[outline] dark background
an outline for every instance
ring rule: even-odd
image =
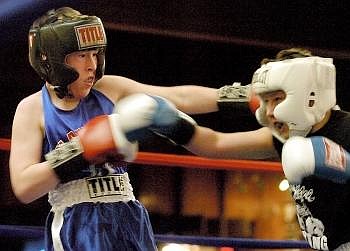
[[[36,0],[8,1],[0,0],[0,23],[1,27],[0,40],[0,138],[10,138],[12,118],[18,102],[26,96],[39,90],[43,84],[28,63],[27,34],[30,26],[35,19],[50,9],[67,5],[87,14],[99,16],[105,24],[108,42],[106,61],[106,74],[122,75],[144,83],[168,86],[182,84],[198,84],[213,87],[217,87],[237,81],[244,83],[249,83],[252,73],[259,65],[261,59],[265,57],[273,57],[279,50],[292,47],[303,47],[312,50],[314,54],[333,58],[337,69],[337,91],[338,103],[345,111],[350,109],[349,89],[347,85],[349,81],[350,51],[349,46],[350,38],[348,34],[350,27],[349,10],[347,1],[321,1],[233,0],[222,0],[218,1],[202,0],[155,0],[147,1],[143,0],[65,1],[40,1]],[[0,224],[43,225],[48,208],[46,203],[40,200],[29,205],[20,205],[11,193],[7,167],[8,152],[2,151],[0,157],[1,163],[5,163],[0,171],[0,181],[3,185],[0,194]],[[199,123],[223,131],[247,130],[256,126],[255,122],[251,117],[244,120],[234,119],[226,114],[214,113],[195,117]],[[161,148],[154,142],[149,148],[154,151],[166,151],[183,153],[183,149],[172,147],[162,143]],[[137,181],[134,188],[137,196]],[[143,145],[143,149],[148,149],[148,145]]]
[[[51,1],[25,0],[19,1],[1,0],[0,5],[0,14],[1,34],[0,38],[1,52],[0,67],[1,71],[0,86],[1,103],[0,128],[1,136],[9,136],[10,126],[16,105],[22,98],[40,89],[42,83],[29,65],[27,57],[27,33],[32,21],[50,9],[65,6],[70,6],[84,13],[99,16],[105,24],[108,40],[106,73],[122,75],[146,83],[161,85],[171,85],[193,83],[216,87],[236,81],[246,83],[250,81],[252,72],[256,69],[262,57],[272,57],[281,49],[297,46],[309,48],[317,55],[333,57],[337,68],[338,103],[346,110],[350,105],[350,101],[347,96],[348,70],[350,56],[348,31],[350,27],[348,5],[346,1],[282,1],[264,0],[260,1],[244,0],[230,0],[212,1],[208,0],[164,1],[160,0],[144,1],[140,0],[68,1]]]

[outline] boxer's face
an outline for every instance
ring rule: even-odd
[[[283,138],[287,139],[289,136],[289,129],[287,124],[281,121],[279,121],[275,118],[274,113],[275,107],[283,101],[286,97],[286,95],[284,91],[271,91],[273,92],[269,92],[261,94],[260,95],[261,99],[262,99],[266,106],[266,115],[268,122],[268,126],[272,129],[273,129],[280,134]]]
[[[79,74],[79,78],[68,86],[68,89],[71,95],[78,99],[83,98],[88,95],[95,82],[95,77],[97,66],[97,62],[98,62],[97,58],[98,50],[89,50],[85,51],[81,51],[72,53],[66,56],[66,64],[70,66],[76,70]]]

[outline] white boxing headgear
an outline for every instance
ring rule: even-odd
[[[267,63],[263,65],[254,73],[252,81],[253,90],[257,95],[273,91],[281,90],[285,92],[286,98],[276,106],[273,113],[277,120],[288,124],[289,130],[289,137],[294,136],[306,136],[314,125],[323,119],[327,111],[336,105],[336,72],[332,58],[325,58],[313,56],[311,57],[297,58]],[[266,109],[266,104],[260,99],[260,106],[256,112],[256,118],[261,125],[267,126]]]

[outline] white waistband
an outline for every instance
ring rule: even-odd
[[[48,200],[52,207],[52,211],[56,212],[72,205],[84,202],[117,202],[121,201],[126,202],[131,200],[135,200],[132,187],[129,180],[128,173],[116,174],[104,176],[92,177],[72,181],[64,184],[60,184],[57,188],[49,192],[49,198]]]

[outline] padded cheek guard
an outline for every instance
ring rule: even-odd
[[[106,36],[102,22],[98,17],[92,16],[83,16],[73,19],[65,19],[61,20],[54,16],[51,18],[56,19],[49,24],[31,27],[29,34],[29,60],[31,65],[42,79],[57,87],[65,87],[75,81],[79,76],[77,71],[65,64],[65,59],[67,55],[73,52],[86,50],[97,49],[98,51],[96,75],[95,78],[96,81],[102,77],[104,73],[105,63],[105,51],[107,44]]]
[[[335,106],[336,102],[335,75],[335,68],[330,58],[310,57],[298,58],[275,62],[271,62],[261,67],[254,73],[253,80],[253,88],[256,94],[260,94],[273,91],[281,90],[286,92],[286,99],[276,106],[274,111],[274,115],[277,120],[288,124],[290,132],[290,136],[306,136],[314,125],[322,120],[328,110]],[[256,116],[259,123],[265,126],[267,125],[266,110],[264,102],[260,101],[260,107],[256,112]]]

